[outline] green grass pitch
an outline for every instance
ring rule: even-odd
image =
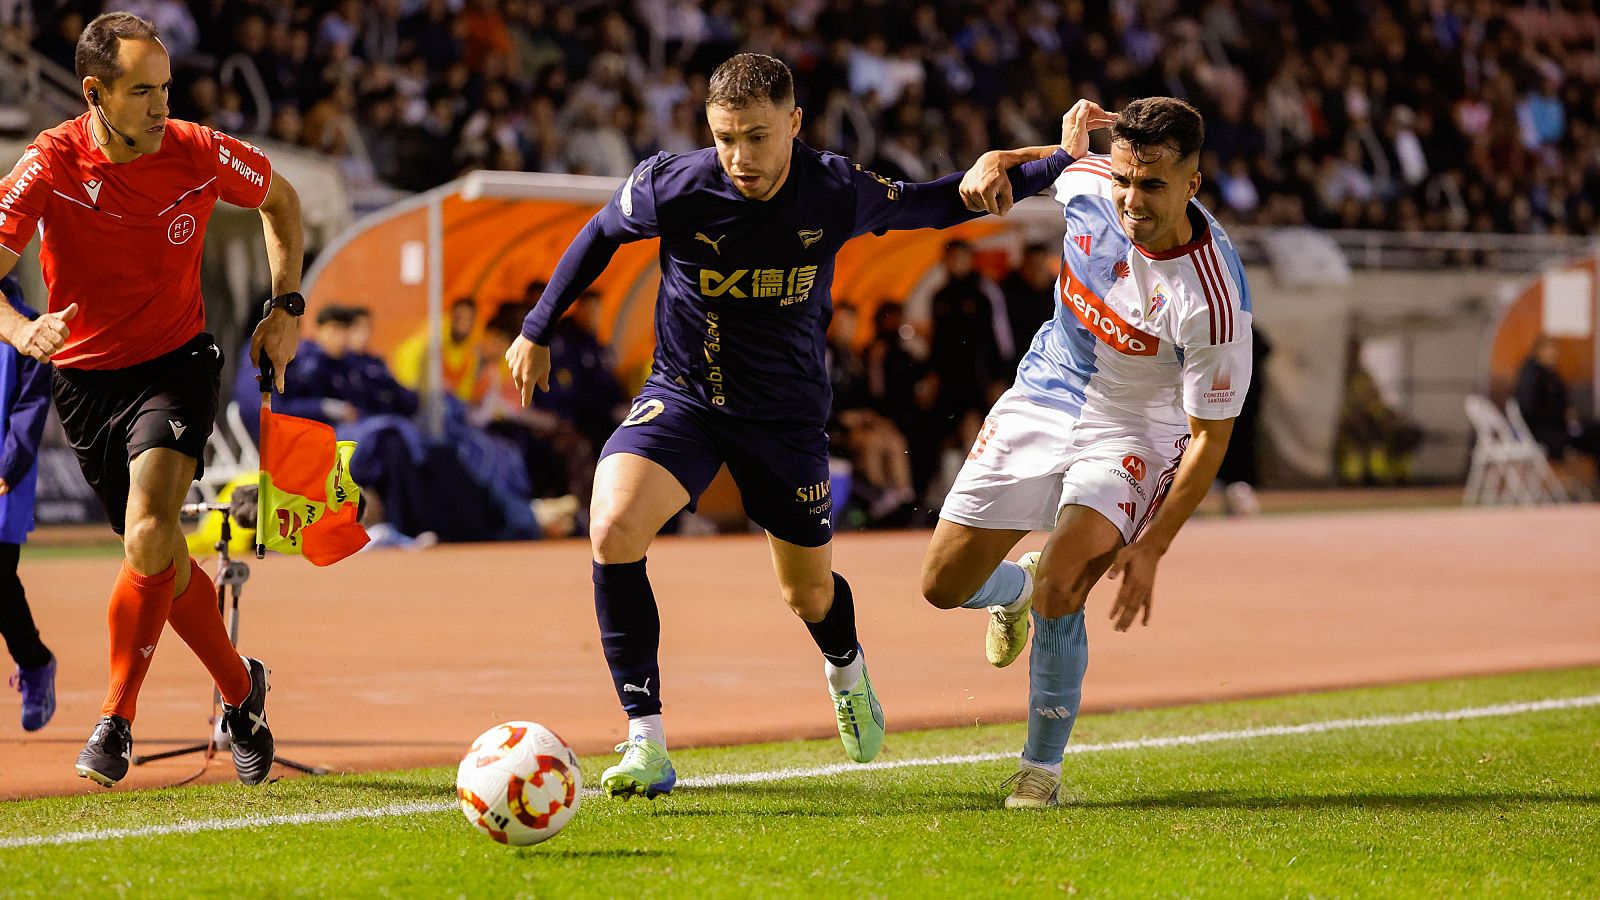
[[[590,795],[564,833],[542,846],[506,849],[472,832],[451,803],[453,769],[288,780],[253,790],[238,785],[92,795],[0,804],[0,896],[202,896],[736,897],[1155,896],[1272,897],[1596,896],[1600,891],[1600,705],[1474,718],[1215,740],[1189,745],[1111,749],[1068,755],[1062,809],[1041,812],[1003,811],[998,783],[1014,768],[1010,760],[890,768],[678,791],[656,802],[618,803]],[[1600,669],[1578,669],[1083,717],[1072,739],[1078,745],[1598,695]],[[673,756],[684,778],[836,764],[843,756],[832,741],[678,751]],[[1020,746],[1025,726],[1008,724],[890,735],[882,760],[911,760],[953,754],[1011,753]],[[318,813],[330,821],[170,833],[172,824]],[[41,845],[36,839],[73,832],[144,827],[168,832]],[[407,805],[432,811],[348,819],[344,811]],[[584,759],[590,782],[612,758]]]

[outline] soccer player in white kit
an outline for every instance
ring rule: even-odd
[[[1035,631],[1030,658],[1029,727],[1018,771],[1006,781],[1009,809],[1057,805],[1064,751],[1078,711],[1087,659],[1084,606],[1088,592],[1104,573],[1123,581],[1110,614],[1120,632],[1139,618],[1148,625],[1157,563],[1213,482],[1251,379],[1251,304],[1242,266],[1227,235],[1195,198],[1205,123],[1194,107],[1173,97],[1138,99],[1114,117],[1085,100],[1072,110],[1081,130],[1068,152],[1075,158],[1054,185],[1066,222],[1056,313],[1035,335],[1013,386],[995,403],[947,499],[924,562],[922,594],[936,608],[988,608],[987,657],[997,667],[1011,664],[1027,643],[1030,617]],[[1005,560],[1014,545],[1032,529],[1051,532],[1043,552]],[[1111,124],[1111,155],[1087,155],[1088,129]]]

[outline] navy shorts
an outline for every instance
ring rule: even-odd
[[[818,547],[831,541],[830,514],[832,510],[827,433],[822,425],[794,426],[736,420],[669,391],[647,385],[627,416],[603,447],[600,458],[624,451],[649,459],[671,472],[691,497],[687,508],[691,511],[725,462],[735,482],[749,518],[776,538],[799,546]]]

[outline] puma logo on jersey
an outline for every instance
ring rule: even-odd
[[[83,183],[86,193],[92,204],[98,204],[98,199],[103,183],[98,180],[88,180]]]
[[[176,420],[169,420],[169,424],[174,434],[175,439],[181,439],[188,426]]]
[[[798,236],[802,243],[803,249],[808,249],[814,244],[821,239],[823,233],[823,229],[810,230],[802,229],[797,232]]]
[[[623,685],[623,693],[634,692],[642,693],[648,696],[652,694],[649,688],[650,678],[646,678],[642,687],[627,683]]]
[[[716,240],[713,240],[701,232],[695,232],[695,239],[709,245],[720,257],[720,249],[719,245],[721,240],[725,239],[726,235],[719,236]]]

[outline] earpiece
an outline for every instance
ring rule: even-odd
[[[107,119],[101,106],[97,88],[90,88],[88,94],[91,103],[99,114],[100,121],[107,130],[119,138],[131,149],[135,148],[136,144],[134,140],[111,125]]]

